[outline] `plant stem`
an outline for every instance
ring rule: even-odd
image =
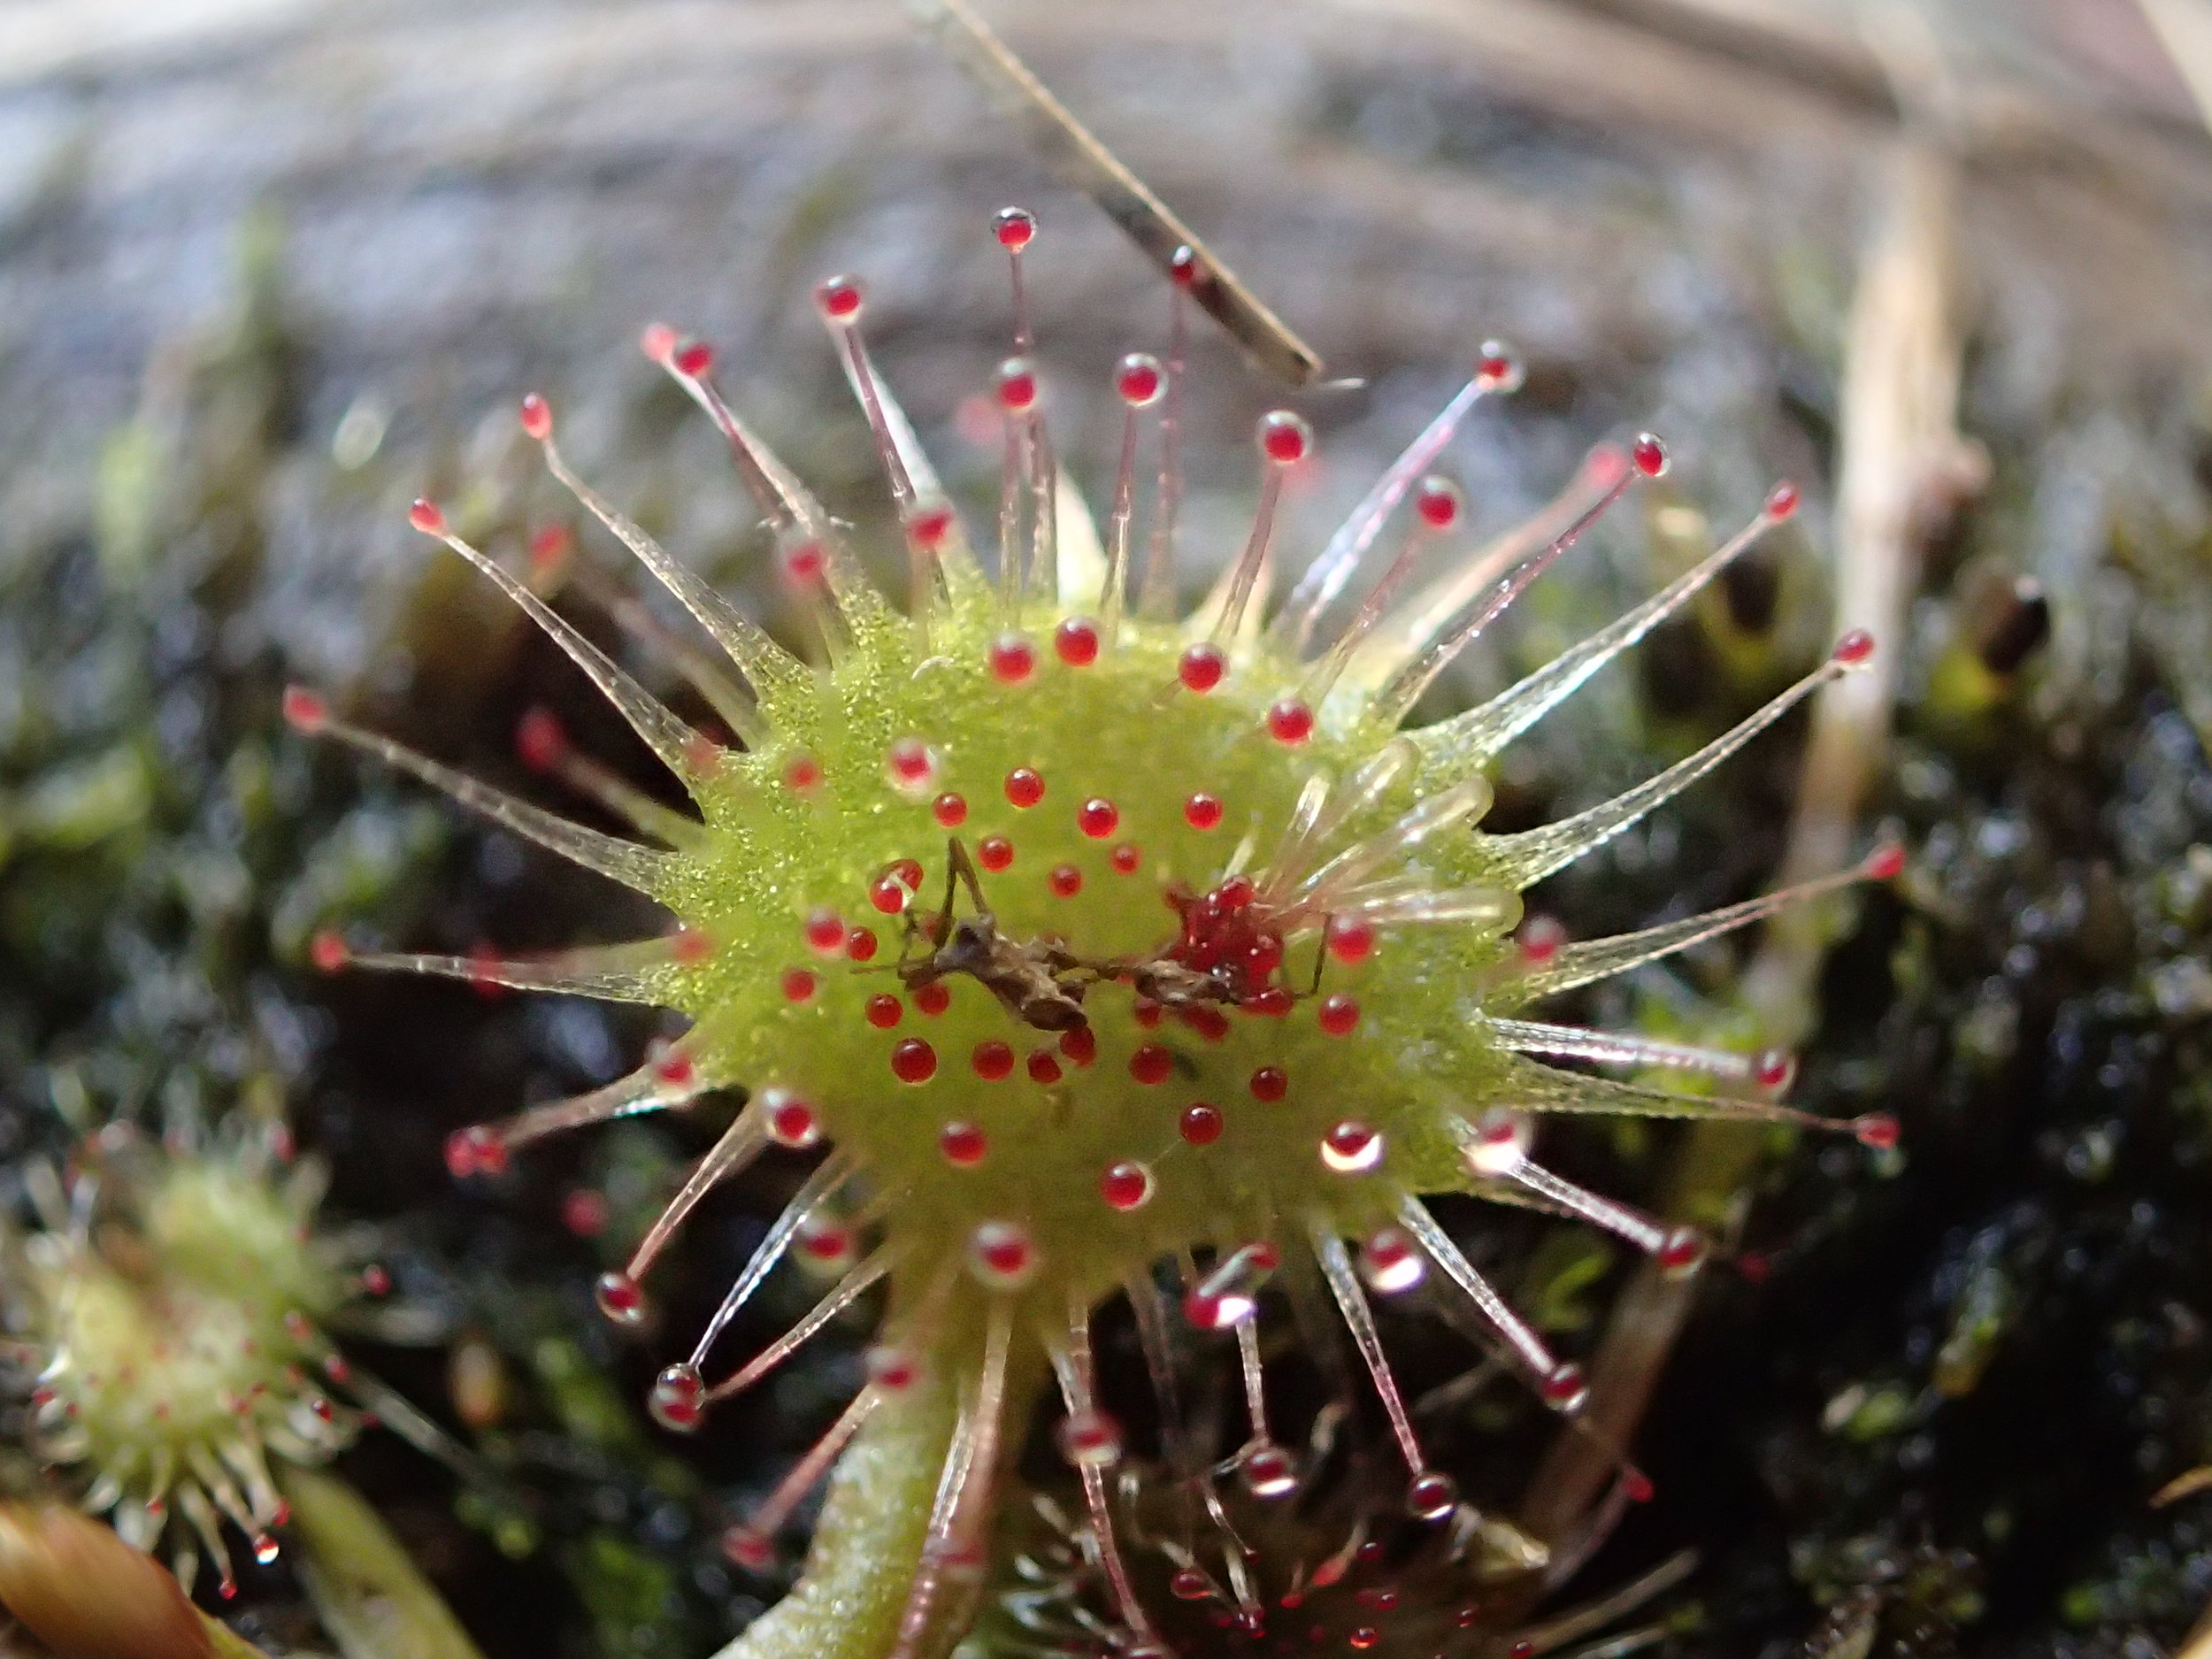
[[[717,1659],[879,1659],[891,1650],[910,1588],[918,1570],[930,1511],[958,1417],[955,1388],[940,1371],[879,1406],[835,1467],[804,1575],[795,1588],[723,1650]]]

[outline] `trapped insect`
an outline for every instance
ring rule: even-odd
[[[1079,961],[1060,941],[1046,937],[1022,943],[1005,936],[983,895],[973,864],[959,836],[948,840],[946,895],[939,913],[925,925],[908,913],[907,949],[893,968],[910,993],[924,991],[950,975],[965,974],[986,987],[1017,1021],[1043,1032],[1064,1032],[1086,1027],[1083,995],[1102,975],[1096,966]],[[968,893],[972,909],[967,918],[954,918],[955,899],[961,887]],[[909,959],[914,940],[929,941],[929,953],[918,960]]]

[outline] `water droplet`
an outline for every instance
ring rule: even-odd
[[[1016,1223],[993,1220],[979,1224],[971,1234],[969,1249],[972,1271],[979,1282],[991,1288],[1002,1290],[1018,1288],[1033,1277],[1040,1263],[1040,1255],[1027,1230]]]
[[[658,1373],[648,1398],[649,1412],[664,1427],[678,1432],[691,1432],[697,1428],[703,1414],[704,1386],[698,1369],[687,1362],[669,1366]]]
[[[615,1324],[626,1326],[634,1326],[642,1321],[646,1309],[646,1299],[637,1282],[620,1271],[610,1271],[601,1274],[595,1284],[595,1300],[603,1316]]]
[[[1409,1235],[1396,1227],[1385,1227],[1373,1233],[1363,1244],[1360,1265],[1363,1280],[1378,1294],[1392,1296],[1417,1286],[1425,1276],[1426,1262]]]
[[[1118,1424],[1106,1413],[1096,1409],[1069,1415],[1056,1426],[1056,1440],[1062,1455],[1071,1465],[1079,1468],[1109,1468],[1119,1461],[1123,1454],[1123,1440]]]
[[[1409,1485],[1407,1495],[1408,1510],[1415,1518],[1425,1521],[1440,1520],[1450,1515],[1457,1504],[1457,1488],[1450,1477],[1436,1471],[1424,1471],[1417,1475]]]
[[[1476,1174],[1494,1179],[1509,1176],[1525,1162],[1532,1133],[1532,1122],[1527,1115],[1503,1109],[1494,1109],[1486,1114],[1462,1150],[1466,1162]]]
[[[1296,1489],[1298,1479],[1295,1461],[1284,1448],[1271,1442],[1257,1444],[1245,1453],[1238,1471],[1248,1490],[1256,1498],[1271,1500],[1288,1495]]]
[[[1257,427],[1256,438],[1263,453],[1270,462],[1279,465],[1290,465],[1306,458],[1313,448],[1313,434],[1310,423],[1292,411],[1276,410],[1261,416]]]
[[[1125,1212],[1140,1208],[1148,1202],[1154,1193],[1154,1179],[1146,1165],[1139,1162],[1128,1161],[1110,1164],[1101,1177],[1101,1194],[1110,1207]]]
[[[1377,1168],[1382,1160],[1385,1149],[1384,1136],[1369,1125],[1348,1119],[1333,1126],[1320,1142],[1319,1154],[1324,1166],[1336,1173],[1363,1173]]]

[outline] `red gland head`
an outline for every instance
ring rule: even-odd
[[[887,1345],[878,1345],[868,1349],[864,1362],[869,1379],[879,1388],[893,1394],[904,1393],[919,1379],[920,1368],[914,1356],[903,1348]]]
[[[711,347],[703,342],[695,340],[686,342],[676,350],[672,359],[675,368],[682,373],[695,380],[704,379],[712,370],[714,358]]]
[[[947,1124],[939,1133],[939,1150],[948,1163],[957,1168],[972,1168],[984,1161],[988,1150],[987,1136],[982,1128],[972,1123],[962,1121]]]
[[[1798,1068],[1796,1057],[1786,1049],[1767,1048],[1759,1052],[1753,1059],[1753,1080],[1760,1091],[1770,1096],[1778,1096],[1786,1092],[1794,1080]]]
[[[1008,206],[998,211],[993,217],[993,234],[1000,244],[1012,252],[1019,252],[1033,241],[1036,231],[1036,221],[1033,212],[1018,206]]]
[[[515,745],[518,757],[531,769],[543,773],[554,770],[566,758],[570,749],[565,732],[557,716],[544,707],[534,707],[526,710],[516,726]]]
[[[552,524],[542,526],[533,534],[528,544],[527,555],[530,575],[534,583],[550,583],[557,578],[559,567],[572,550],[573,538],[566,525]]]
[[[1360,1264],[1361,1275],[1370,1288],[1383,1295],[1397,1295],[1416,1287],[1425,1277],[1426,1262],[1410,1236],[1394,1226],[1379,1229],[1363,1243]]]
[[[1095,1409],[1071,1414],[1058,1425],[1055,1433],[1057,1446],[1066,1461],[1078,1468],[1104,1469],[1120,1461],[1124,1445],[1119,1426],[1112,1417]]]
[[[833,910],[823,907],[810,913],[803,925],[803,935],[809,949],[818,955],[828,957],[842,954],[847,941],[847,930],[841,917]]]
[[[283,718],[288,726],[303,735],[312,736],[321,733],[329,721],[329,710],[326,702],[319,694],[300,686],[288,686],[282,694],[281,707]]]
[[[1147,407],[1159,398],[1165,384],[1165,376],[1159,360],[1148,353],[1133,352],[1122,357],[1117,367],[1115,380],[1117,391],[1126,404],[1133,408]]]
[[[1324,930],[1325,945],[1334,960],[1348,965],[1355,965],[1366,960],[1372,953],[1376,941],[1376,929],[1371,923],[1358,916],[1331,917]]]
[[[1563,924],[1551,917],[1540,916],[1529,918],[1517,935],[1517,951],[1522,964],[1531,968],[1538,968],[1549,964],[1567,941],[1566,931]]]
[[[956,516],[949,504],[940,499],[918,503],[905,518],[905,530],[916,547],[933,553],[941,551],[951,539],[956,524]]]
[[[1489,391],[1510,392],[1518,388],[1525,377],[1525,370],[1517,357],[1507,344],[1495,340],[1485,340],[1479,348],[1474,377]]]
[[[1846,668],[1860,667],[1870,661],[1877,647],[1872,634],[1866,630],[1855,628],[1843,634],[1837,641],[1832,652],[1832,661]]]
[[[1638,434],[1631,448],[1630,456],[1635,468],[1646,477],[1655,479],[1663,476],[1670,465],[1670,457],[1663,442],[1649,432]]]
[[[1210,692],[1220,683],[1227,670],[1227,657],[1219,647],[1208,642],[1201,642],[1186,649],[1179,661],[1178,678],[1186,689],[1201,694]]]
[[[1794,483],[1786,480],[1776,484],[1768,495],[1763,506],[1764,514],[1770,520],[1778,523],[1793,516],[1801,503],[1800,491]]]
[[[1419,1521],[1440,1521],[1453,1514],[1457,1505],[1457,1488],[1450,1477],[1437,1471],[1425,1471],[1416,1475],[1409,1485],[1407,1494],[1407,1511]]]
[[[520,422],[526,435],[538,442],[544,442],[552,435],[552,415],[546,398],[533,391],[521,400],[519,410]]]
[[[1181,1139],[1191,1147],[1209,1146],[1219,1139],[1224,1125],[1223,1116],[1218,1109],[1206,1102],[1193,1102],[1185,1110],[1179,1120],[1179,1133]]]
[[[422,534],[434,536],[443,536],[447,530],[446,521],[441,509],[434,503],[426,498],[418,498],[411,506],[408,516],[411,526]]]
[[[1900,1142],[1901,1131],[1898,1120],[1893,1115],[1884,1113],[1865,1114],[1854,1120],[1852,1125],[1855,1135],[1861,1144],[1871,1149],[1885,1151],[1894,1149]]]
[[[618,1325],[632,1326],[642,1322],[646,1310],[646,1301],[642,1291],[635,1280],[621,1271],[609,1271],[600,1275],[594,1286],[595,1300],[603,1317]]]
[[[1281,1447],[1271,1442],[1253,1445],[1243,1454],[1237,1471],[1247,1490],[1256,1498],[1268,1501],[1291,1494],[1298,1486],[1298,1471],[1295,1459]],[[1283,1605],[1296,1605],[1286,1594]]]
[[[449,1134],[445,1143],[444,1156],[449,1173],[458,1179],[475,1175],[495,1175],[504,1171],[508,1164],[507,1149],[495,1131],[486,1125],[466,1126]]]
[[[1118,1425],[1111,1417],[1094,1409],[1071,1413],[1057,1427],[1055,1437],[1063,1455],[1070,1463],[1081,1468],[1108,1468],[1119,1461],[1124,1445]]]
[[[1546,1404],[1563,1415],[1571,1415],[1579,1410],[1588,1399],[1589,1388],[1581,1368],[1570,1362],[1562,1362],[1539,1381],[1539,1392]]]
[[[1270,733],[1277,741],[1292,746],[1304,743],[1313,733],[1315,718],[1310,708],[1302,701],[1291,698],[1278,701],[1267,710],[1266,722]]]
[[[1459,487],[1450,480],[1439,475],[1431,475],[1422,480],[1417,488],[1415,499],[1416,511],[1422,523],[1432,531],[1441,532],[1452,529],[1459,521],[1464,512],[1464,495]]]
[[[1906,860],[1905,850],[1901,844],[1893,842],[1878,847],[1868,856],[1862,866],[1862,872],[1866,879],[1876,880],[1892,880],[1902,872]]]
[[[841,274],[823,280],[815,288],[816,303],[824,318],[833,324],[850,324],[858,321],[864,304],[864,289],[857,278]]]
[[[1010,685],[1024,683],[1033,676],[1037,662],[1036,648],[1025,638],[1016,634],[999,636],[988,649],[988,666],[993,678],[1000,683]]]
[[[663,1427],[680,1432],[695,1432],[703,1417],[705,1386],[697,1367],[684,1362],[664,1368],[657,1378],[648,1398],[649,1411]]]
[[[575,1187],[563,1196],[560,1210],[563,1225],[572,1234],[580,1238],[595,1238],[603,1233],[611,1217],[611,1208],[603,1194],[589,1187]]]
[[[918,874],[909,879],[903,867],[915,862],[906,859],[887,869],[872,882],[869,888],[870,905],[884,915],[901,915],[912,901],[918,887]]]
[[[1276,465],[1287,466],[1306,459],[1313,448],[1313,434],[1310,423],[1294,411],[1278,409],[1262,416],[1256,427],[1256,442],[1266,459]]]
[[[1662,1273],[1671,1278],[1686,1277],[1702,1264],[1709,1250],[1709,1244],[1704,1234],[1691,1227],[1678,1226],[1669,1230],[1663,1237],[1653,1256]]]
[[[806,588],[820,579],[826,568],[826,560],[820,543],[810,539],[803,539],[782,550],[780,555],[780,566],[787,580],[796,587]]]
[[[1154,1191],[1154,1179],[1146,1165],[1139,1162],[1128,1161],[1111,1164],[1102,1172],[1100,1181],[1100,1194],[1109,1206],[1118,1211],[1130,1211],[1141,1207],[1150,1200]]]
[[[995,393],[1001,407],[1010,414],[1025,414],[1034,408],[1038,396],[1038,385],[1033,365],[1025,357],[1013,357],[1002,361],[996,373]]]
[[[1061,622],[1056,629],[1054,641],[1056,653],[1061,662],[1071,667],[1088,667],[1096,661],[1100,648],[1100,637],[1097,626],[1087,618],[1071,617]]]
[[[856,1255],[858,1242],[853,1229],[835,1216],[808,1214],[796,1231],[794,1240],[800,1260],[834,1271],[849,1264]]]
[[[773,1541],[757,1528],[734,1523],[726,1529],[721,1537],[721,1546],[726,1558],[734,1565],[745,1571],[757,1573],[764,1572],[774,1564],[776,1552]]]
[[[778,1145],[795,1149],[805,1149],[818,1143],[823,1136],[819,1118],[811,1103],[783,1090],[771,1089],[763,1094],[769,1133]]]
[[[1002,1290],[1018,1288],[1033,1278],[1041,1262],[1041,1254],[1027,1230],[1018,1223],[993,1220],[981,1223],[972,1233],[969,1242],[970,1266],[974,1277],[988,1288]]]
[[[1370,1125],[1350,1119],[1335,1125],[1324,1135],[1318,1150],[1323,1165],[1334,1173],[1363,1173],[1379,1167],[1384,1154],[1384,1137]]]
[[[933,1046],[924,1040],[909,1038],[899,1041],[893,1048],[891,1061],[892,1072],[900,1081],[912,1085],[926,1083],[933,1077],[937,1069],[937,1057]]]
[[[886,753],[886,775],[893,786],[902,793],[925,793],[936,773],[936,762],[928,746],[922,739],[909,736],[895,741]]]

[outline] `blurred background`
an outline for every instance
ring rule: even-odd
[[[1855,620],[1898,641],[1896,675],[1849,749],[1842,822],[1903,829],[1915,865],[1838,955],[1795,968],[1814,1109],[1900,1110],[1901,1156],[1798,1158],[1747,1176],[1762,1272],[1710,1288],[1638,1440],[1661,1492],[1596,1571],[1626,1572],[1688,1546],[1704,1563],[1662,1621],[1683,1653],[2163,1653],[2212,1597],[2201,1498],[2152,1506],[2164,1483],[2212,1457],[2204,1155],[2211,1149],[2212,336],[2212,6],[2189,0],[1320,0],[997,4],[984,10],[1038,73],[1348,381],[1302,396],[1327,461],[1291,511],[1309,549],[1458,383],[1486,334],[1520,348],[1529,383],[1454,451],[1479,523],[1502,526],[1550,496],[1591,441],[1650,426],[1677,468],[1447,688],[1461,703],[1667,579],[1790,475],[1808,511],[1711,610],[1662,634],[1501,774],[1501,821],[1570,810],[1724,726]],[[337,1210],[379,1225],[428,1341],[378,1363],[527,1489],[521,1511],[495,1513],[404,1449],[369,1443],[349,1466],[493,1654],[704,1654],[774,1594],[719,1561],[720,1520],[773,1482],[840,1394],[835,1354],[686,1464],[633,1407],[653,1363],[588,1316],[600,1249],[663,1192],[681,1144],[641,1130],[553,1155],[500,1187],[449,1188],[437,1151],[452,1126],[612,1075],[654,1031],[637,1015],[305,973],[310,933],[339,922],[422,949],[545,946],[624,926],[618,901],[393,783],[282,736],[277,689],[305,679],[445,758],[527,789],[511,733],[543,701],[611,756],[625,740],[489,591],[405,528],[408,500],[440,495],[512,559],[555,513],[511,418],[519,392],[544,391],[584,472],[772,624],[790,626],[714,437],[635,348],[655,319],[712,341],[730,397],[845,516],[881,529],[880,486],[806,294],[833,270],[867,279],[872,344],[964,501],[995,488],[998,438],[979,400],[1010,332],[991,212],[1018,202],[1041,221],[1027,267],[1060,449],[1096,503],[1112,466],[1111,362],[1164,334],[1160,279],[887,0],[641,0],[638,3],[0,0],[0,1152],[12,1171],[98,1112],[140,1117],[273,1084],[337,1172]],[[1793,858],[1801,731],[1544,895],[1579,933],[1755,891]],[[1206,327],[1194,345],[1191,547],[1233,548],[1249,511],[1251,419],[1285,396]],[[1591,1255],[1526,1263],[1562,1340],[1597,1347],[1625,1271]],[[671,1301],[711,1296],[784,1195],[763,1175],[715,1210]],[[250,1634],[311,1640],[281,1563],[248,1584]],[[1693,964],[1682,999],[1732,1004],[1747,965]],[[1657,1153],[1614,1143],[1590,1156],[1655,1187]]]

